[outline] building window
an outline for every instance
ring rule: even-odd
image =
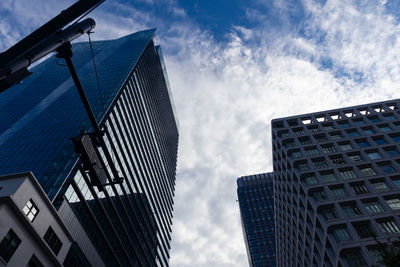
[[[331,182],[333,182],[337,180],[336,175],[331,171],[327,171],[329,172],[321,173],[321,178],[322,182],[326,183]]]
[[[384,173],[391,173],[395,172],[395,170],[390,163],[381,163],[383,164],[379,164],[379,166]]]
[[[368,266],[360,251],[358,250],[354,251],[350,251],[343,254],[343,257],[348,265],[350,266],[354,266],[361,267]]]
[[[379,131],[385,132],[389,132],[393,130],[389,127],[387,126],[379,126],[377,127],[381,130]]]
[[[5,237],[3,239],[0,244],[0,256],[7,264],[17,249],[21,242],[20,238],[18,237],[12,229],[10,229],[7,233]]]
[[[360,135],[357,131],[356,129],[352,130],[349,130],[345,132],[351,137],[355,137]]]
[[[310,168],[307,163],[298,163],[296,167],[299,171],[305,171],[310,169]]]
[[[395,120],[395,117],[391,114],[386,114],[382,116],[387,120]]]
[[[357,195],[364,194],[365,194],[369,192],[366,186],[362,183],[363,184],[355,184],[351,185],[351,186],[353,190]]]
[[[310,148],[305,148],[306,153],[310,156],[314,155],[318,155],[319,153],[317,149],[318,148],[312,147]]]
[[[311,144],[311,141],[309,137],[305,137],[300,139],[299,138],[299,142],[303,145]]]
[[[372,152],[367,152],[367,154],[369,158],[369,159],[373,160],[380,159],[382,158],[380,154],[378,152],[374,151]]]
[[[284,147],[289,148],[296,146],[295,145],[294,141],[293,140],[289,140],[283,143],[283,145]]]
[[[346,197],[348,195],[346,190],[345,189],[343,185],[340,186],[330,187],[330,189],[332,193],[336,199],[340,199]]]
[[[387,141],[382,137],[376,137],[378,138],[373,138],[373,139],[378,145],[382,145],[387,143]]]
[[[358,140],[360,141],[356,141],[357,145],[362,148],[366,148],[372,146],[365,140]]]
[[[348,217],[357,216],[362,214],[358,208],[355,203],[349,203],[347,204],[341,204],[342,209],[345,215]]]
[[[44,236],[44,239],[49,246],[57,256],[62,246],[62,243],[54,231],[50,226]]]
[[[366,209],[369,213],[379,213],[384,211],[383,207],[376,201],[372,201],[374,202],[370,202],[364,203],[364,205]]]
[[[24,214],[26,215],[30,222],[34,222],[33,221],[37,216],[39,212],[39,210],[35,203],[34,203],[32,199],[30,199],[26,204],[23,209]]]
[[[363,129],[364,134],[369,135],[373,134],[376,132],[371,128],[366,128],[368,129]]]
[[[400,135],[398,134],[394,135],[389,136],[396,142],[400,142]]]
[[[340,121],[342,122],[338,122],[338,125],[342,128],[346,128],[350,126],[347,121]]]
[[[397,157],[400,153],[398,152],[396,148],[389,148],[385,149],[386,152],[387,153],[391,156],[393,157]]]
[[[316,184],[317,182],[317,180],[315,176],[313,175],[309,175],[311,176],[308,176],[304,178],[304,182],[308,185]]]
[[[328,141],[325,135],[321,134],[319,135],[315,135],[314,138],[319,142],[326,142]]]
[[[334,207],[326,207],[322,209],[321,212],[322,215],[325,219],[326,220],[337,218],[337,216],[334,210]]]
[[[372,229],[369,222],[364,222],[366,223],[362,223],[354,225],[353,225],[357,233],[360,237],[361,238],[367,238],[376,236],[376,235]]]
[[[345,179],[351,179],[356,178],[356,176],[354,172],[352,171],[354,170],[345,169],[347,170],[340,170],[340,173],[344,180]]]
[[[330,157],[331,160],[334,165],[341,165],[346,163],[343,157],[344,156],[338,155]]]
[[[359,153],[353,153],[355,154],[351,153],[353,154],[348,154],[349,159],[354,162],[358,162],[362,160],[362,159]]]
[[[383,258],[380,250],[376,248],[368,248],[369,253],[375,262],[375,263],[380,264],[383,260]]]
[[[350,143],[342,143],[344,144],[339,144],[339,147],[344,151],[353,149]]]
[[[361,119],[359,120],[355,120],[353,121],[355,124],[360,126],[361,125],[365,125],[365,122]]]
[[[330,133],[332,139],[334,140],[338,140],[343,138],[341,134],[338,132],[334,133]]]
[[[287,130],[286,131],[282,131],[278,133],[278,137],[283,138],[290,136],[290,135]]]
[[[328,130],[326,131],[331,130],[332,130],[335,128],[330,124],[326,125],[322,125],[322,127],[325,129],[323,130]]]
[[[289,156],[294,159],[298,158],[302,156],[301,152],[298,150],[294,151],[289,152]]]
[[[352,240],[352,239],[349,234],[346,228],[344,227],[342,228],[338,228],[333,230],[333,232],[332,232],[335,239],[338,243],[346,241]]]
[[[324,200],[327,199],[325,192],[322,190],[318,191],[316,191],[311,193],[311,197],[316,201]]]
[[[371,122],[376,123],[380,122],[381,120],[376,117],[372,117],[374,118],[369,118]]]
[[[392,180],[395,185],[399,190],[400,188],[400,179],[394,179]]]
[[[321,159],[317,159],[313,160],[313,163],[315,167],[321,169],[319,168],[324,168],[328,167],[328,165],[324,158],[319,158]]]
[[[390,189],[388,185],[383,181],[377,181],[375,182],[371,182],[372,185],[377,192],[382,192],[389,191]]]
[[[336,150],[333,145],[329,144],[331,145],[328,145],[322,146],[322,150],[325,151],[323,152],[327,154],[336,152]]]
[[[399,210],[400,208],[400,199],[396,198],[392,198],[394,199],[389,199],[385,200],[389,207],[394,210]]]
[[[392,123],[394,124],[396,129],[398,130],[400,127],[400,122],[396,122]]]
[[[359,167],[359,169],[362,175],[365,176],[369,176],[376,175],[376,172],[370,167]]]
[[[27,267],[44,267],[44,266],[36,256],[37,255],[32,255],[32,256],[27,265]]]
[[[293,129],[294,134],[297,135],[301,135],[305,133],[303,129],[304,128],[295,128],[297,129]]]
[[[307,128],[311,131],[315,133],[315,132],[319,132],[321,130],[317,127],[319,126],[308,126]]]
[[[379,222],[378,223],[378,224],[382,231],[387,234],[393,234],[400,233],[400,230],[393,219],[389,219],[391,220],[387,220]]]

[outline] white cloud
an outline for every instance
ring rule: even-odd
[[[234,200],[236,196],[235,180],[238,176],[268,171],[272,168],[271,150],[270,119],[388,99],[400,96],[397,88],[400,72],[397,59],[400,54],[398,47],[398,26],[396,21],[381,9],[369,6],[361,7],[338,1],[327,1],[326,6],[317,8],[309,3],[306,9],[310,16],[307,22],[312,38],[307,38],[291,33],[278,33],[273,29],[270,34],[261,24],[259,29],[251,29],[252,37],[232,34],[229,43],[221,44],[200,35],[189,35],[181,28],[181,38],[169,39],[166,35],[162,42],[171,45],[181,45],[184,52],[167,57],[167,63],[181,126],[181,136],[171,259],[171,266],[247,266],[247,260],[240,225],[238,208]],[[332,68],[324,68],[319,61],[322,57],[330,58],[334,64]],[[252,18],[262,21],[263,15],[253,13]],[[322,42],[313,37],[319,34],[326,36]],[[340,70],[349,75],[339,75]]]

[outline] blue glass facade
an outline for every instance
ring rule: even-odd
[[[239,202],[243,232],[250,266],[259,267],[264,266],[275,267],[275,241],[274,232],[275,234],[274,214],[273,173],[265,173],[263,174],[259,174],[241,177],[237,181],[238,188],[237,190]]]
[[[22,83],[0,94],[0,174],[32,171],[45,191],[56,207],[70,206],[106,266],[167,266],[169,257],[171,224],[178,142],[178,130],[161,49],[154,46],[153,39],[156,30],[148,30],[129,35],[119,39],[93,42],[93,52],[96,62],[100,86],[97,85],[89,43],[78,43],[73,45],[73,61],[100,127],[105,132],[104,139],[118,173],[125,181],[121,184],[108,185],[103,192],[91,185],[90,178],[82,168],[70,138],[76,136],[83,130],[92,130],[85,110],[64,61],[53,57],[43,62],[31,70],[33,74]],[[114,178],[103,152],[99,149],[107,168],[108,180]],[[85,251],[84,245],[79,245]]]

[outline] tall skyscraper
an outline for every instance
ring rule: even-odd
[[[101,163],[91,167],[101,169],[106,178],[100,185],[83,164],[76,153],[71,139],[83,133],[92,131],[88,117],[69,72],[62,59],[51,57],[32,69],[33,74],[24,81],[0,94],[0,174],[6,174],[32,171],[74,239],[66,260],[65,265],[122,266],[168,266],[178,142],[178,128],[161,49],[153,44],[155,29],[139,32],[114,40],[92,42],[92,48],[88,42],[73,44],[73,61],[100,127],[104,132],[104,139],[111,156],[108,161],[102,148],[96,146],[91,149],[99,153],[98,163],[104,162],[105,169]],[[118,177],[113,174],[112,165],[117,169]],[[97,68],[97,74],[94,68],[94,62]]]
[[[400,100],[388,101],[272,120],[274,178],[277,260],[277,266],[366,266],[378,265],[380,257],[376,242],[387,243],[388,239],[400,236],[400,150],[398,144],[400,140]]]
[[[237,191],[241,216],[242,228],[250,266],[257,267],[265,266],[266,267],[275,267],[275,234],[274,211],[273,188],[273,173],[262,173],[264,174],[259,174],[241,177],[237,179]]]

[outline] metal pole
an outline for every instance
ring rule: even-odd
[[[96,119],[83,88],[75,68],[71,59],[72,55],[71,45],[68,41],[67,43],[65,43],[57,49],[57,57],[64,58],[66,62],[72,77],[77,88],[80,96],[85,108],[90,120],[95,132],[96,138],[103,151],[110,168],[114,176],[114,180],[111,180],[112,183],[122,183],[122,179],[120,178],[117,170],[113,162],[112,158],[103,138],[103,133],[99,127]]]
[[[50,35],[54,33],[62,28],[80,16],[84,13],[105,1],[103,0],[80,0],[74,4],[46,23],[19,42],[7,50],[0,54],[0,66],[3,67],[11,61],[22,54],[30,50],[44,40]]]
[[[57,49],[58,53],[57,57],[61,57],[64,58],[67,64],[68,68],[70,72],[77,89],[81,99],[83,103],[90,120],[95,132],[98,136],[102,135],[101,131],[98,125],[94,114],[92,110],[87,97],[82,86],[75,68],[71,59],[72,55],[71,45],[68,41],[67,43],[65,43]]]

